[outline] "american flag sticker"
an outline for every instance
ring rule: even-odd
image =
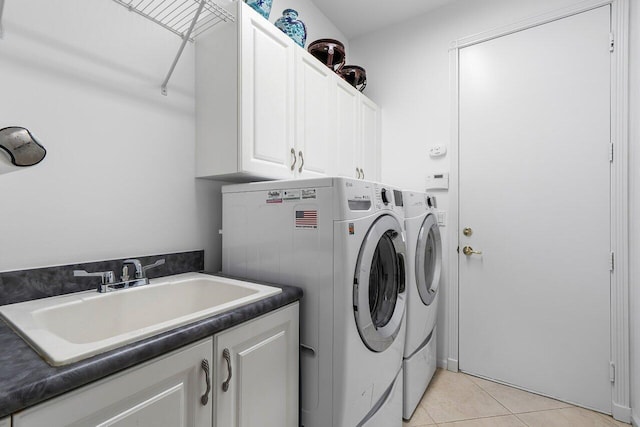
[[[295,210],[295,227],[297,228],[318,229],[318,217],[317,210]]]

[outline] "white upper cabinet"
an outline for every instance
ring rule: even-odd
[[[196,40],[196,176],[201,177],[213,177],[243,180],[266,178],[290,178],[293,173],[291,166],[293,161],[291,152],[294,148],[295,54],[293,41],[243,2],[239,1],[228,5],[235,17],[237,22],[218,25]]]
[[[294,95],[295,81],[294,58],[294,43],[282,32],[273,30],[273,24],[246,7],[241,16],[241,67],[240,91],[241,101],[240,134],[242,157],[240,171],[253,173],[258,175],[288,178],[291,173],[290,165],[291,151],[294,146]]]
[[[358,123],[359,111],[358,92],[350,85],[346,82],[341,80],[336,80],[336,88],[337,92],[336,101],[336,109],[337,117],[336,122],[337,136],[336,140],[337,144],[337,175],[355,178],[360,178],[358,161],[360,153],[359,146],[359,130]]]
[[[343,80],[337,80],[337,87],[336,106],[337,118],[336,124],[337,130],[337,175],[373,181],[378,181],[380,177],[379,167],[380,149],[380,115],[378,106]]]
[[[361,179],[376,181],[380,181],[380,159],[381,155],[380,132],[380,114],[379,107],[366,97],[360,94],[359,96],[360,112],[360,165]]]
[[[297,74],[296,87],[296,145],[298,156],[298,172],[302,177],[324,176],[333,174],[332,162],[334,161],[336,141],[335,112],[335,73],[306,51],[302,49],[296,49],[296,70]]]
[[[196,40],[196,177],[243,181],[339,175],[361,178],[365,164],[363,146],[363,123],[371,123],[369,119],[363,121],[361,104],[366,98],[242,1],[238,1],[227,6],[236,17],[236,23],[220,24]],[[366,129],[368,133],[378,133],[373,129]]]

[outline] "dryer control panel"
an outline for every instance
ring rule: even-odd
[[[403,211],[403,199],[402,192],[394,188],[379,184],[374,184],[375,198],[374,205],[377,210],[391,210],[401,212]]]

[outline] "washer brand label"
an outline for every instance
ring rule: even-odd
[[[280,191],[268,191],[267,196],[266,203],[270,204],[277,203],[282,203],[283,199],[282,198],[282,192]]]
[[[317,210],[295,210],[295,228],[312,229],[318,229],[318,215]]]
[[[348,231],[349,235],[353,235],[355,234],[355,230],[354,223],[349,223],[348,226]]]
[[[301,194],[300,190],[285,190],[283,193],[283,197],[282,197],[285,202],[288,201],[293,201],[300,200],[301,196]]]
[[[317,190],[315,189],[302,189],[301,192],[301,198],[305,200],[312,199],[316,199],[317,195]]]

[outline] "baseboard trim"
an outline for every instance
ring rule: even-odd
[[[458,360],[450,358],[447,361],[447,365],[446,365],[448,370],[454,372],[458,372]]]
[[[632,421],[632,411],[630,407],[621,406],[614,403],[612,406],[612,414],[613,418],[617,420],[622,422],[629,423]],[[636,425],[638,425],[637,423],[636,421]]]
[[[631,417],[631,423],[633,427],[640,427],[640,419],[636,414],[632,414]]]
[[[438,359],[437,362],[437,367],[443,369],[448,369],[448,364],[447,359]]]

